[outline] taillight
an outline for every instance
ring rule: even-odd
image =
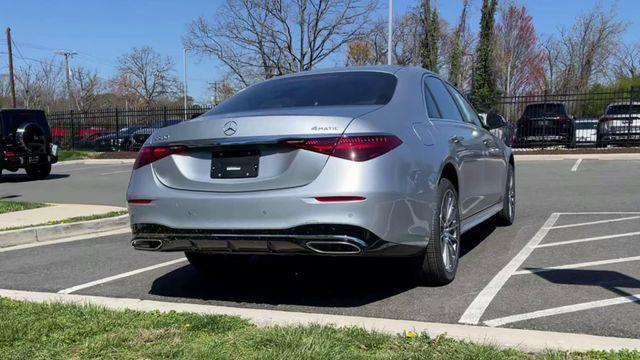
[[[562,115],[558,117],[558,120],[568,121],[572,119],[570,117],[565,115]]]
[[[179,153],[184,151],[188,148],[185,146],[158,146],[154,147],[152,146],[150,147],[143,147],[139,152],[136,160],[133,167],[134,170],[171,155]]]
[[[357,136],[349,136],[307,139],[301,139],[285,140],[280,143],[293,147],[325,154],[332,156],[354,161],[366,161],[382,155],[402,144],[401,140],[395,136],[391,135],[361,135]]]

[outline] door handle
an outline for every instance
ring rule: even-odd
[[[465,139],[461,136],[453,136],[449,139],[451,143],[458,144],[459,144]]]

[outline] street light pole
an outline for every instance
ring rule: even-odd
[[[184,71],[184,82],[183,86],[184,94],[184,120],[187,120],[187,99],[188,95],[187,74],[187,53],[188,49],[184,47],[183,51]]]
[[[393,21],[393,0],[389,0],[388,9],[388,43],[387,60],[387,64],[390,65],[392,64],[392,43]]]
[[[56,49],[55,54],[60,55],[64,57],[64,63],[66,75],[66,84],[68,95],[68,100],[71,101],[73,100],[73,96],[71,86],[71,81],[70,77],[71,75],[71,71],[69,65],[69,57],[72,57],[78,54],[74,51],[57,50]]]

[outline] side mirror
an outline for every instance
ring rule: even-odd
[[[490,112],[482,119],[484,119],[483,124],[486,129],[491,130],[501,128],[506,126],[507,124],[506,120],[500,115],[496,112]]]

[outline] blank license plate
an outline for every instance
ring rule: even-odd
[[[211,172],[210,171],[211,178],[254,178],[258,176],[260,154],[258,150],[230,150],[225,151],[215,151],[212,153]]]

